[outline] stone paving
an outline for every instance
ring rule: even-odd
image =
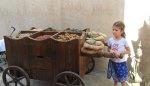
[[[113,86],[113,84],[112,80],[106,79],[106,75],[105,72],[91,72],[91,73],[84,76],[84,79],[83,79],[86,85],[84,86]],[[48,83],[49,82],[43,81],[30,79],[31,85],[32,86],[49,86]],[[0,86],[4,86],[2,79],[2,73],[0,73]],[[15,85],[10,85],[13,86]]]
[[[113,86],[113,84],[112,80],[107,79],[106,77],[106,73],[103,71],[99,72],[92,72],[88,74],[85,75],[83,81],[84,79],[85,85],[86,86]],[[30,79],[31,85],[32,86],[50,86],[48,85],[49,83],[45,81],[43,81]],[[2,71],[0,74],[0,86],[4,86],[2,78]],[[16,85],[12,85],[10,86],[14,86]],[[3,67],[6,68],[6,67],[7,66]]]
[[[106,72],[102,71],[100,72],[94,71],[90,73],[85,75],[83,79],[85,83],[85,86],[113,86],[113,81],[106,78]],[[30,79],[31,85],[32,86],[49,86],[49,83],[45,81],[36,80]],[[4,86],[2,78],[2,71],[0,74],[0,86]],[[0,63],[0,66],[4,68],[4,69],[7,68],[7,64],[5,65],[4,65]],[[12,85],[10,86],[14,86],[16,85]],[[120,86],[122,85],[117,85]]]
[[[104,72],[98,72],[100,73],[92,72],[91,73],[84,76],[84,79],[83,79],[86,85],[87,86],[113,86],[113,84],[111,80],[106,79],[105,74]],[[43,81],[30,79],[31,82],[31,86],[49,86],[48,83],[49,82]],[[2,73],[0,73],[0,86],[4,86],[2,79]],[[14,86],[13,84],[12,86]]]

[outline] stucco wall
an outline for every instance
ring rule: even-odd
[[[91,28],[91,30],[100,31],[107,34],[109,38],[111,34],[111,27],[114,21],[121,20],[123,20],[124,14],[124,0],[1,0],[0,7],[0,37],[1,39],[3,35],[8,35],[11,31],[10,27],[13,26],[17,28],[16,34],[19,30],[28,29],[31,27],[36,27],[42,29],[49,27],[51,27],[57,29],[63,29],[68,27],[73,28],[80,28],[78,29],[87,28]],[[106,68],[106,63],[107,59],[102,58],[96,60],[96,70],[101,70]]]

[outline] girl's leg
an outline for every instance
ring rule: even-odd
[[[114,86],[117,86],[117,81],[114,81]]]
[[[126,86],[126,82],[124,81],[125,82],[121,82],[122,86]]]

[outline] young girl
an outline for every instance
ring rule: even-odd
[[[107,74],[107,78],[111,79],[110,78],[112,77],[114,81],[114,86],[117,86],[118,81],[119,82],[123,85],[121,86],[126,86],[125,83],[126,80],[127,82],[128,74],[127,60],[129,53],[130,55],[130,50],[126,40],[125,38],[125,34],[124,30],[125,26],[123,22],[119,21],[118,21],[114,23],[112,29],[113,37],[111,37],[108,41],[108,46],[109,52],[113,53],[115,56],[115,58],[110,58],[109,60]]]

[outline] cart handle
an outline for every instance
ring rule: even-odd
[[[9,36],[11,37],[14,32],[16,29],[15,27],[11,27],[13,30]]]

